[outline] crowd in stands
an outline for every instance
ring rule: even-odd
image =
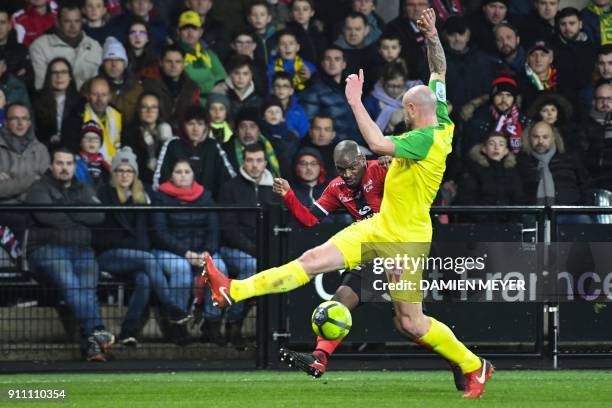
[[[289,179],[299,200],[308,208],[337,174],[333,159],[333,147],[342,140],[355,140],[370,157],[344,95],[345,75],[365,70],[364,103],[373,120],[388,135],[407,131],[401,101],[406,90],[428,81],[426,45],[415,23],[425,8],[434,7],[446,53],[448,102],[457,131],[437,204],[482,205],[591,205],[598,190],[612,190],[612,12],[609,0],[590,0],[582,10],[571,7],[560,8],[560,0],[343,0],[333,1],[311,0],[0,0],[0,204],[115,205],[270,205],[282,202],[271,190],[273,177]],[[206,253],[212,255],[221,271],[242,279],[257,272],[254,218],[245,215],[185,212],[145,214],[130,211],[109,213],[73,212],[0,215],[2,246],[10,256],[18,258],[24,230],[29,230],[27,256],[34,278],[57,287],[80,325],[85,358],[102,361],[113,339],[101,319],[96,293],[99,269],[129,278],[135,285],[119,338],[124,345],[135,345],[149,299],[154,294],[166,322],[168,337],[180,345],[186,342],[193,279]],[[208,302],[204,307],[203,341],[243,345],[241,327],[246,311],[235,305],[224,316]],[[569,222],[592,222],[589,217],[574,216]]]

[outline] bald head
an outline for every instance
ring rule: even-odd
[[[533,125],[529,134],[530,143],[531,147],[535,152],[539,154],[543,154],[547,153],[555,142],[553,130],[551,126],[547,122],[541,121]]]
[[[333,156],[335,165],[341,167],[345,167],[349,166],[355,162],[359,156],[363,156],[359,149],[359,145],[355,141],[349,140],[344,140],[335,147]]]
[[[424,127],[437,124],[436,113],[436,106],[437,100],[433,91],[428,87],[424,85],[418,85],[408,90],[404,95],[402,99],[403,108],[404,108],[406,124],[408,129],[412,129]]]

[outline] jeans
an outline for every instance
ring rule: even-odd
[[[164,272],[170,283],[170,287],[171,295],[176,304],[182,307],[183,303],[187,308],[191,295],[191,286],[193,278],[193,273],[198,274],[202,273],[202,268],[193,267],[185,258],[172,252],[157,250],[153,250],[153,252],[162,266]],[[210,296],[210,290],[207,289],[205,293],[205,304],[203,317],[208,320],[219,320],[223,312],[212,305],[212,300]],[[213,253],[212,257],[216,267],[227,276],[227,268],[225,263],[218,253]]]
[[[219,252],[231,274],[227,274],[227,269],[223,270],[217,265],[218,269],[225,274],[232,277],[234,279],[245,279],[254,275],[257,271],[256,259],[248,254],[238,249],[226,247],[220,247]],[[233,305],[227,309],[227,321],[232,323],[243,321],[244,302],[240,302]],[[210,290],[207,289],[205,309],[205,318],[209,315],[208,319],[213,321],[221,319],[222,310],[212,306],[212,302],[210,299]]]
[[[36,249],[30,254],[29,261],[33,273],[43,281],[50,281],[58,288],[61,295],[70,310],[75,316],[80,326],[81,336],[86,337],[96,329],[105,327],[102,321],[96,290],[98,285],[99,269],[92,248],[70,245],[45,245]]]
[[[133,249],[123,249],[120,248],[108,250],[99,255],[98,260],[101,268],[117,276],[122,276],[133,277],[134,285],[134,291],[131,296],[124,322],[124,326],[127,326],[132,329],[136,329],[139,325],[150,299],[150,293],[152,289],[155,292],[162,306],[168,306],[174,304],[171,298],[168,286],[161,267],[152,253],[145,251]]]

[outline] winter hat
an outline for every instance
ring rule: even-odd
[[[225,108],[228,113],[229,114],[231,107],[229,98],[225,95],[216,93],[212,93],[207,96],[206,101],[206,109],[208,110],[213,103],[219,103],[225,106]]]
[[[509,0],[483,0],[481,4],[483,7],[491,3],[500,3],[506,6],[507,7],[509,3]]]
[[[99,136],[100,141],[102,144],[104,139],[103,135],[103,131],[96,121],[91,120],[83,124],[81,128],[81,138],[82,138],[88,133],[93,133]]]
[[[128,63],[128,59],[126,51],[123,45],[114,37],[107,37],[104,43],[102,61],[110,59],[119,59],[124,61],[127,66]]]
[[[509,76],[505,75],[502,75],[495,79],[494,79],[491,85],[491,98],[501,92],[508,92],[512,94],[515,99],[518,94],[518,89],[516,80]]]
[[[261,129],[260,119],[260,115],[258,109],[254,108],[244,108],[240,110],[236,118],[236,127],[238,127],[242,121],[251,121],[257,124]]]
[[[446,21],[444,25],[444,29],[447,34],[456,34],[454,33],[464,34],[468,30],[468,26],[467,19],[461,16],[450,16]]]
[[[126,165],[131,166],[135,173],[137,177],[139,172],[138,170],[137,157],[129,146],[125,146],[118,150],[112,160],[111,167],[111,171],[113,172],[121,165]]]
[[[282,103],[278,97],[272,95],[268,97],[267,97],[264,102],[262,106],[261,113],[265,113],[268,108],[274,106],[278,106],[284,114],[284,108],[282,104]]]
[[[319,176],[317,180],[318,184],[321,184],[325,182],[327,176],[323,159],[321,152],[317,149],[312,147],[305,147],[300,149],[297,154],[295,160],[295,174],[298,175],[297,171],[298,163],[303,156],[307,155],[315,157],[319,163],[320,167],[320,171]]]

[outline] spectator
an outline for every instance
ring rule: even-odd
[[[143,90],[142,85],[133,76],[128,69],[128,58],[124,46],[114,37],[108,37],[103,48],[103,61],[100,70],[100,76],[107,80],[110,87],[111,95],[111,105],[121,113],[122,119],[126,122],[131,121],[134,116],[137,99]]]
[[[257,56],[255,52],[257,47],[256,36],[253,32],[247,31],[240,31],[234,35],[231,45],[233,52],[224,65],[227,67],[229,62],[234,56],[239,55],[247,56],[252,62],[251,67],[255,88],[255,92],[259,95],[267,95],[269,87],[267,73],[267,66],[264,60],[257,59]]]
[[[8,70],[7,57],[5,54],[0,54],[0,88],[3,92],[8,103],[15,102],[23,102],[29,107],[31,106],[27,88],[21,81]]]
[[[364,70],[366,81],[364,88],[365,92],[371,90],[376,79],[373,75],[377,58],[376,41],[366,38],[369,30],[366,16],[360,13],[352,12],[346,16],[344,20],[342,33],[334,43],[336,45],[344,51],[344,56],[346,63],[346,68],[348,72],[356,72],[360,69]]]
[[[319,151],[313,148],[308,147],[304,147],[297,153],[295,163],[294,182],[292,183],[291,190],[295,196],[304,207],[311,208],[321,196],[326,187],[328,182],[322,157]],[[284,201],[289,205],[288,200],[289,196],[282,195]]]
[[[411,58],[406,58],[409,72],[413,75],[413,79],[417,78],[422,80],[428,76],[428,68],[426,65],[426,53],[425,38],[416,26],[417,21],[421,16],[424,10],[430,6],[429,0],[404,0],[404,14],[391,21],[387,26],[387,30],[393,31],[399,35],[404,53]]]
[[[104,0],[85,0],[83,8],[84,21],[83,21],[85,33],[96,41],[101,45],[103,45],[107,37],[114,35],[114,27],[109,23],[111,20],[111,15],[108,11]]]
[[[6,59],[8,71],[26,84],[30,84],[33,79],[33,73],[29,53],[27,47],[17,41],[17,36],[16,32],[13,28],[9,13],[5,8],[0,7],[0,54],[4,54]]]
[[[154,77],[159,76],[159,70],[158,57],[150,40],[151,36],[150,30],[146,22],[140,19],[135,19],[130,23],[127,35],[128,39],[126,45],[126,49],[129,61],[128,66],[130,71],[139,82],[148,77]]]
[[[169,280],[172,300],[182,308],[187,308],[191,292],[192,270],[196,270],[199,276],[201,272],[202,262],[207,253],[211,255],[221,271],[227,274],[225,264],[218,254],[219,246],[219,222],[216,212],[153,212],[153,239],[157,248],[154,252],[158,261],[163,267]],[[172,206],[187,205],[199,208],[214,205],[210,192],[195,180],[189,161],[180,159],[171,166],[171,178],[159,186],[159,191],[153,194],[153,205]],[[205,299],[205,332],[211,340],[219,344],[223,343],[220,332],[213,328],[219,328],[221,311],[212,306],[210,294]],[[178,332],[175,330],[172,336],[176,342],[182,343],[188,334],[185,330],[179,328]]]
[[[6,116],[4,120],[4,125],[0,130],[0,204],[13,204],[23,202],[27,189],[44,174],[49,165],[49,157],[46,147],[35,138],[31,112],[24,103],[13,103],[6,106]]]
[[[56,23],[57,7],[56,1],[50,0],[27,0],[27,4],[25,8],[14,13],[12,17],[12,23],[17,33],[17,37],[18,41],[28,47],[39,37],[49,30]]]
[[[504,22],[495,26],[493,31],[496,45],[496,51],[493,55],[497,58],[498,69],[511,72],[516,75],[523,70],[527,57],[525,49],[520,45],[521,40],[515,27],[508,23]]]
[[[235,174],[226,154],[217,141],[209,137],[209,129],[206,110],[199,106],[192,106],[185,111],[179,134],[181,138],[174,138],[166,142],[162,148],[159,156],[153,185],[155,190],[160,185],[170,179],[172,175],[172,166],[179,159],[189,161],[196,181],[203,186],[212,196],[216,197],[223,183]]]
[[[378,63],[375,71],[375,77],[378,78],[382,76],[385,65],[399,60],[403,60],[405,65],[406,63],[402,55],[402,48],[399,36],[395,32],[387,31],[379,38],[377,50],[378,54]]]
[[[449,17],[460,17],[464,15],[464,8],[460,0],[451,0],[447,2],[435,0],[436,1],[432,1],[432,5],[441,24],[445,24]]]
[[[137,343],[136,337],[141,328],[143,315],[149,302],[150,290],[154,292],[163,310],[164,315],[172,324],[183,325],[191,318],[187,311],[187,302],[178,303],[176,297],[171,295],[171,291],[189,291],[191,282],[190,272],[173,282],[177,286],[169,285],[164,273],[179,275],[181,271],[171,267],[165,271],[152,253],[148,233],[147,214],[142,212],[132,213],[112,211],[106,214],[104,222],[94,239],[98,253],[98,261],[101,268],[115,275],[128,276],[133,283],[133,291],[121,329],[119,340],[123,345],[135,347]],[[99,190],[99,198],[102,204],[116,207],[125,206],[150,204],[150,200],[138,175],[137,158],[129,147],[124,147],[114,156],[112,164],[112,177],[109,183],[104,184]]]
[[[572,105],[576,105],[578,92],[575,79],[571,78],[562,77],[562,73],[557,68],[557,64],[554,64],[554,53],[550,44],[542,40],[539,40],[532,44],[527,53],[527,61],[524,68],[518,76],[519,89],[525,105],[528,106],[533,103],[540,93],[547,90],[559,92],[570,101]]]
[[[126,5],[127,10],[123,13],[111,20],[111,25],[114,33],[124,33],[128,31],[128,28],[134,18],[138,18],[142,19],[148,23],[152,36],[151,40],[156,50],[160,51],[167,43],[168,30],[165,24],[161,18],[152,12],[153,8],[153,0],[127,0]]]
[[[81,124],[73,125],[74,120],[84,108],[85,100],[77,91],[71,65],[64,57],[57,57],[50,62],[46,72],[43,86],[34,99],[34,107],[36,122],[37,136],[40,141],[48,146],[53,143],[67,144],[75,132],[79,132]]]
[[[268,148],[256,142],[245,147],[243,151],[244,156],[240,168],[240,174],[225,184],[222,189],[219,198],[219,203],[223,205],[260,205],[266,207],[281,203],[278,196],[272,192],[273,176],[267,168]],[[257,254],[257,232],[256,219],[252,213],[241,212],[237,214],[225,212],[221,214],[221,244],[220,253],[230,271],[230,275],[236,279],[241,279],[249,277],[255,274],[257,270],[256,258]],[[244,315],[242,311],[243,303],[232,306],[234,310],[232,315],[228,316],[228,324],[226,328],[229,335],[229,341],[236,346],[242,346],[244,342],[241,332]]]
[[[260,96],[256,94],[253,78],[252,63],[251,59],[245,56],[238,55],[231,58],[228,62],[227,66],[229,73],[229,77],[222,82],[216,85],[212,90],[213,93],[224,95],[229,99],[230,103],[231,114],[234,116],[238,115],[241,110],[248,108],[253,108],[258,109],[261,105],[261,100]]]
[[[529,119],[521,113],[516,101],[518,94],[517,83],[513,78],[505,76],[500,76],[491,83],[490,104],[484,105],[477,109],[474,113],[473,117],[466,123],[462,148],[463,155],[466,156],[473,146],[477,144],[482,143],[487,135],[494,131],[507,135],[509,142],[508,144],[511,152],[515,154],[519,152],[521,148],[521,142],[523,130],[529,123]]]
[[[276,96],[270,96],[264,103],[262,107],[263,119],[261,126],[262,133],[270,140],[277,154],[280,163],[281,173],[289,175],[293,172],[293,159],[299,145],[299,138],[296,132],[288,127],[282,102]]]
[[[81,350],[88,361],[106,361],[105,351],[114,343],[114,336],[104,328],[96,292],[98,284],[99,268],[91,245],[92,239],[91,227],[102,222],[104,217],[103,213],[70,211],[49,213],[39,212],[31,213],[28,242],[29,264],[34,277],[41,282],[47,282],[58,289],[60,296],[80,324]],[[100,202],[91,188],[78,182],[74,177],[75,165],[74,153],[65,148],[58,148],[51,153],[51,163],[48,171],[30,187],[25,202],[31,204],[76,205],[94,205]]]
[[[339,141],[334,130],[334,118],[320,114],[313,118],[309,132],[309,136],[303,139],[301,145],[304,147],[310,147],[316,150],[320,153],[323,160],[326,175],[331,179],[338,175],[337,174],[333,154],[335,147]]]
[[[571,153],[566,151],[562,139],[557,131],[544,122],[538,122],[526,129],[524,133],[523,150],[517,157],[518,167],[523,183],[527,203],[541,205],[579,205],[584,203],[583,189],[587,182],[587,173],[578,157]],[[586,223],[590,222],[590,217],[582,215],[572,216],[559,216],[559,222],[575,222]]]
[[[529,108],[525,114],[534,122],[544,121],[552,127],[556,128],[561,135],[565,146],[572,150],[578,152],[583,148],[578,129],[573,120],[573,109],[570,102],[562,96],[556,93],[543,93]]]
[[[269,58],[274,48],[274,42],[275,27],[271,24],[272,17],[269,4],[265,1],[259,0],[253,2],[248,6],[247,21],[250,27],[255,33],[257,46],[255,52],[256,54],[255,61],[263,61],[266,67],[269,65]]]
[[[306,61],[320,61],[328,41],[325,36],[318,26],[312,20],[315,13],[314,4],[312,0],[295,0],[291,5],[291,16],[292,20],[287,23],[287,29],[293,32],[300,46],[300,54]]]
[[[267,167],[271,174],[276,177],[281,174],[280,162],[276,150],[273,146],[272,141],[261,133],[259,118],[260,116],[258,110],[248,109],[244,109],[236,119],[236,134],[223,146],[234,169],[240,169],[243,164],[244,150],[247,146],[259,143],[263,145],[265,149]]]
[[[495,26],[503,22],[510,22],[507,13],[508,0],[483,0],[481,4],[481,10],[473,15],[470,21],[470,28],[475,45],[484,52],[495,54],[496,50],[495,37],[490,35]]]
[[[535,10],[528,16],[521,21],[521,37],[525,44],[530,44],[538,40],[543,40],[549,43],[553,42],[557,34],[555,22],[556,16],[559,11],[560,0],[535,0]]]
[[[609,44],[601,47],[597,54],[597,62],[596,66],[597,68],[596,72],[598,79],[598,81],[603,82],[612,83],[612,45]]]
[[[366,42],[369,40],[376,43],[382,34],[385,24],[381,17],[375,12],[377,5],[375,0],[352,0],[351,8],[353,12],[357,12],[362,14],[367,17],[368,31]]]
[[[328,116],[334,118],[334,123],[339,140],[352,139],[363,144],[363,140],[359,132],[356,132],[357,126],[345,96],[344,89],[343,72],[346,68],[346,63],[343,50],[335,46],[330,46],[325,50],[323,60],[321,63],[322,71],[320,76],[321,80],[315,83],[308,89],[300,94],[299,98],[311,122],[318,115]]]
[[[462,17],[454,16],[447,19],[443,31],[445,40],[448,46],[446,55],[447,63],[447,97],[452,102],[454,110],[460,112],[467,103],[473,103],[474,99],[488,96],[493,73],[493,62],[491,58],[470,44],[471,32],[467,24],[467,20]]]
[[[94,120],[84,124],[81,130],[80,150],[76,160],[75,176],[79,182],[89,185],[94,189],[98,189],[102,184],[108,182],[111,168],[108,162],[104,159],[103,155],[99,152],[102,145],[103,137],[103,131]]]
[[[302,91],[306,88],[311,77],[316,71],[316,67],[312,62],[305,60],[299,56],[300,46],[294,33],[290,31],[283,31],[278,33],[277,53],[277,57],[268,63],[268,77],[271,81],[275,74],[279,72],[284,72],[289,73],[293,87],[298,91]]]
[[[209,14],[214,5],[214,0],[185,0],[185,6],[189,9],[195,11],[200,17],[203,27],[203,33],[202,37],[204,41],[217,55],[221,60],[225,60],[227,57],[230,50],[230,40],[229,31],[223,22],[212,17]]]
[[[269,10],[271,15],[271,25],[273,25],[277,31],[284,29],[286,25],[289,20],[289,9],[285,3],[281,1],[277,0],[267,0],[269,6]]]
[[[586,165],[589,170],[592,177],[599,178],[609,174],[612,167],[612,86],[608,83],[603,83],[595,89],[595,96],[592,103],[592,109],[587,120],[580,126],[583,133],[582,139],[586,144]]]
[[[134,120],[126,126],[121,137],[122,145],[130,147],[133,151],[137,158],[139,178],[146,184],[150,186],[153,182],[154,173],[157,167],[157,159],[163,145],[169,140],[173,138],[173,134],[171,126],[164,121],[160,109],[160,98],[154,93],[146,91],[140,94],[136,106],[136,114]]]
[[[212,137],[221,144],[228,142],[233,134],[233,130],[229,121],[229,114],[231,110],[230,102],[227,96],[213,93],[211,93],[207,99],[207,108],[208,118],[211,126],[210,135]]]
[[[294,95],[295,89],[289,74],[285,72],[277,72],[272,79],[272,94],[278,98],[282,104],[283,109],[288,127],[298,135],[301,140],[307,133],[309,128],[308,117],[304,109],[300,104],[298,98]]]
[[[70,129],[79,128],[85,123],[92,121],[96,122],[103,132],[103,138],[101,150],[102,155],[107,162],[111,162],[112,158],[121,144],[121,136],[123,121],[121,113],[110,105],[111,97],[111,89],[107,80],[101,77],[97,77],[89,81],[87,85],[86,94],[87,102],[79,115],[71,120]],[[72,139],[67,141],[74,151],[78,151],[79,141],[73,134],[67,133],[67,137]]]
[[[382,77],[376,84],[373,91],[364,99],[364,104],[369,114],[374,120],[376,124],[384,133],[389,134],[394,133],[399,125],[404,125],[404,121],[405,117],[402,105],[402,97],[407,90],[423,83],[419,80],[409,80],[406,66],[404,62],[400,60],[386,66]]]
[[[177,128],[179,119],[186,109],[193,104],[200,102],[200,90],[197,85],[185,72],[185,55],[183,51],[176,46],[167,46],[161,54],[160,73],[159,77],[146,78],[143,84],[145,91],[153,92],[160,96],[161,106],[161,112],[165,112],[173,128]]]
[[[179,46],[185,51],[185,71],[189,76],[198,86],[201,92],[200,96],[202,104],[205,104],[205,98],[211,91],[215,84],[223,80],[227,77],[226,71],[214,51],[204,46],[201,40],[203,32],[202,23],[198,14],[193,11],[189,10],[180,14],[178,29]]]
[[[588,89],[590,84],[596,57],[596,47],[588,40],[588,36],[582,30],[583,25],[578,10],[572,7],[566,7],[557,14],[556,18],[558,34],[553,45],[555,58],[558,68],[560,77],[568,81],[572,81],[573,87],[580,91],[580,98],[579,103],[582,116],[586,116],[590,107],[590,100],[586,95],[590,93]]]
[[[30,45],[30,56],[33,64],[35,76],[35,89],[41,89],[49,62],[58,57],[64,57],[71,64],[76,82],[77,90],[88,79],[96,75],[101,61],[102,49],[98,42],[85,34],[82,30],[82,14],[78,4],[69,0],[63,2],[59,8],[58,19],[55,31],[41,36]]]
[[[610,14],[611,6],[609,0],[591,0],[582,11],[582,20],[584,23],[584,28],[591,42],[595,44],[596,46],[609,44],[612,37],[612,27],[610,19]]]
[[[458,192],[455,204],[462,205],[497,205],[504,206],[524,204],[521,178],[516,167],[516,156],[509,150],[507,136],[501,133],[493,132],[487,136],[483,143],[475,145],[469,152],[468,171],[464,173],[459,182]]]

